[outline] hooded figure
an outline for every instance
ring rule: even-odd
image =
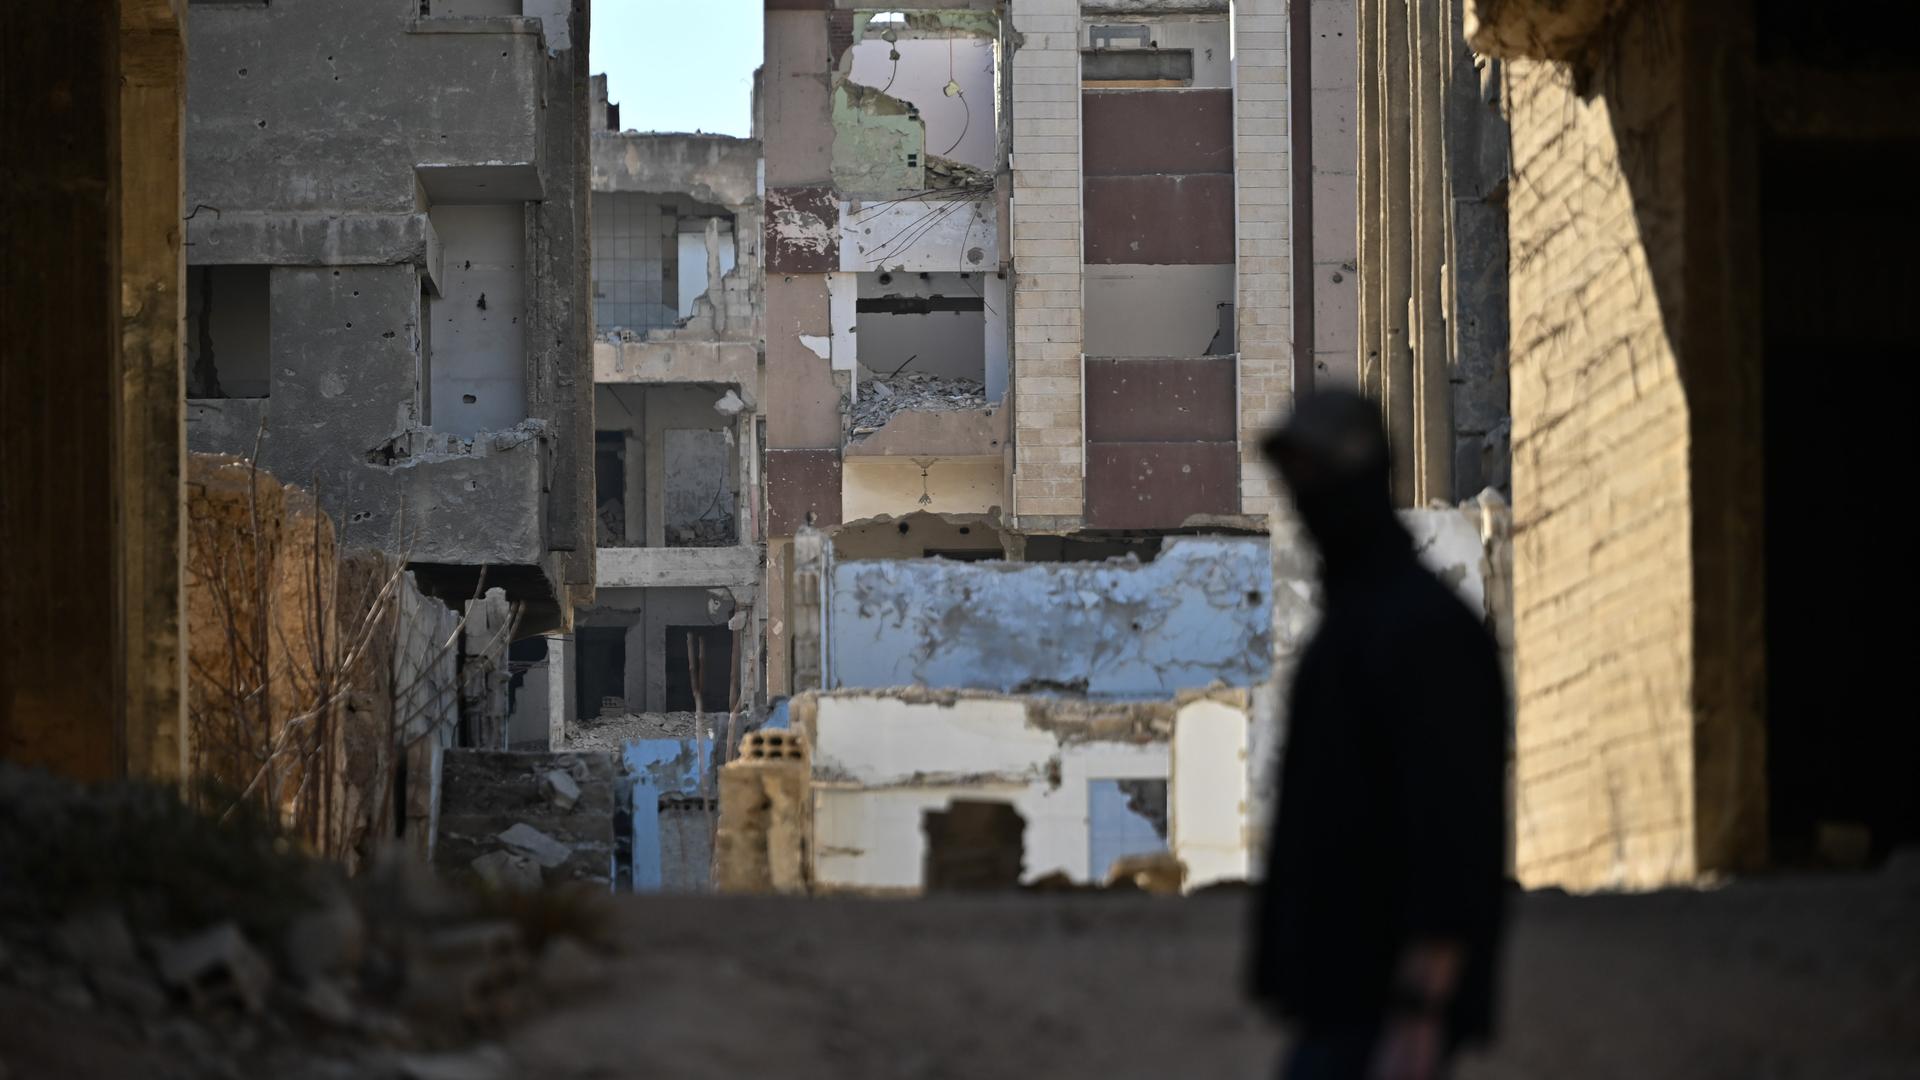
[[[1494,970],[1505,888],[1505,688],[1496,645],[1480,616],[1422,564],[1389,499],[1389,451],[1375,404],[1349,392],[1327,391],[1303,398],[1292,417],[1263,447],[1285,479],[1299,517],[1321,556],[1325,610],[1294,674],[1265,883],[1257,904],[1252,982],[1255,998],[1296,1031],[1288,1077],[1423,1080],[1442,1076],[1455,1048],[1491,1036]]]

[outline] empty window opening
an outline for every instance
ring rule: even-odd
[[[997,163],[996,75],[997,43],[990,37],[956,31],[913,31],[904,12],[879,13],[869,19],[862,40],[855,44],[842,64],[849,81],[904,106],[904,116],[924,126],[925,152],[936,166],[942,161],[991,171]],[[883,100],[860,96],[870,107],[886,110],[899,109]]]
[[[878,272],[859,275],[855,325],[859,362],[859,390],[854,409],[855,431],[876,429],[900,411],[980,408],[987,405],[988,312],[982,275],[967,273],[934,273]]]
[[[524,203],[447,205],[433,207],[429,216],[441,241],[444,265],[441,295],[426,302],[432,327],[429,335],[428,386],[432,424],[436,430],[468,436],[511,428],[527,417],[525,381],[526,349],[525,326]]]
[[[1237,351],[1234,302],[1235,268],[1232,264],[1194,265],[1091,265],[1085,266],[1085,354],[1092,357],[1186,357],[1233,354]]]
[[[670,625],[665,628],[665,712],[726,712],[730,705],[733,657],[733,632],[725,626],[700,626]]]
[[[688,216],[678,217],[678,318],[685,321],[694,314],[696,300],[710,291],[728,274],[734,270],[737,262],[737,250],[731,216]]]
[[[1168,782],[1164,779],[1101,779],[1088,781],[1089,848],[1091,880],[1103,882],[1109,878],[1115,863],[1130,856],[1148,855],[1168,851]]]
[[[739,544],[741,441],[737,390],[717,384],[646,386],[607,383],[596,386],[596,506],[600,547],[713,547]]]
[[[271,384],[270,269],[263,266],[195,266],[188,271],[187,304],[188,398],[268,398]]]
[[[1083,84],[1104,89],[1221,88],[1232,86],[1230,28],[1226,18],[1219,15],[1154,14],[1119,20],[1087,23],[1083,30],[1081,66]]]
[[[656,329],[671,329],[693,314],[695,302],[734,269],[738,258],[732,216],[725,209],[681,196],[623,192],[595,192],[593,198],[593,258],[596,329],[602,334],[625,333],[639,338]]]
[[[736,517],[737,483],[731,433],[725,430],[699,429],[669,429],[664,432],[665,454],[665,515],[666,547],[703,547],[730,546],[737,543]]]
[[[628,711],[626,701],[626,651],[627,627],[577,627],[575,640],[576,664],[576,719],[595,719],[603,715],[621,715]]]
[[[437,17],[513,16],[523,14],[522,0],[422,0],[422,13]]]
[[[597,431],[595,448],[595,493],[598,545],[608,547],[627,546],[626,489],[625,461],[627,450],[627,436],[623,431]]]

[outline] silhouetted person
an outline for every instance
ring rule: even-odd
[[[1422,1080],[1442,1076],[1455,1049],[1491,1034],[1495,953],[1501,928],[1504,887],[1505,688],[1496,645],[1478,614],[1417,560],[1413,543],[1390,505],[1388,449],[1376,406],[1351,392],[1329,391],[1303,398],[1291,419],[1263,447],[1282,472],[1301,520],[1321,555],[1325,612],[1293,675],[1266,881],[1258,897],[1253,983],[1255,996],[1294,1029],[1296,1039],[1284,1075],[1293,1080],[1332,1078]]]

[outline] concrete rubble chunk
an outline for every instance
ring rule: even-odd
[[[471,860],[470,866],[476,875],[492,889],[513,892],[525,892],[538,890],[544,884],[540,868],[530,857],[499,849]]]
[[[366,933],[365,924],[358,911],[351,903],[342,898],[319,909],[307,912],[293,920],[287,931],[284,952],[290,973],[301,982],[310,982],[323,976],[345,973],[358,966],[364,952]]]
[[[205,1008],[236,1004],[255,1014],[262,1012],[272,980],[272,970],[235,924],[228,921],[194,936],[162,945],[156,949],[156,959],[162,978],[167,984],[185,992],[197,1007]]]
[[[165,992],[146,971],[134,969],[105,968],[89,973],[89,980],[97,998],[128,1013],[143,1019],[157,1018],[166,1012],[168,1001]]]
[[[513,1075],[512,1063],[505,1052],[495,1047],[484,1047],[467,1052],[429,1055],[405,1055],[400,1058],[400,1076],[407,1080],[502,1080]]]
[[[578,801],[581,795],[579,784],[569,772],[563,769],[548,770],[542,780],[542,787],[555,806],[563,809],[571,809]]]
[[[604,960],[572,936],[554,937],[543,949],[536,963],[534,975],[543,990],[560,993],[589,989],[605,983],[609,975]]]
[[[73,915],[61,923],[55,931],[55,937],[62,951],[88,969],[115,968],[123,969],[135,967],[139,962],[134,938],[123,916],[118,912],[107,910],[92,910]]]
[[[319,978],[309,983],[301,993],[300,1006],[309,1016],[328,1024],[343,1028],[350,1026],[356,1017],[352,1001],[338,983],[328,978]]]
[[[518,823],[498,834],[497,839],[508,847],[531,857],[546,869],[556,868],[564,864],[572,852],[571,848],[543,832],[524,823]]]

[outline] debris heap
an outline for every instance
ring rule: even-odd
[[[852,410],[853,429],[856,436],[870,434],[884,425],[896,414],[908,410],[947,411],[981,408],[987,404],[985,388],[981,382],[964,378],[950,378],[922,372],[896,374],[889,378],[873,378],[861,382]]]

